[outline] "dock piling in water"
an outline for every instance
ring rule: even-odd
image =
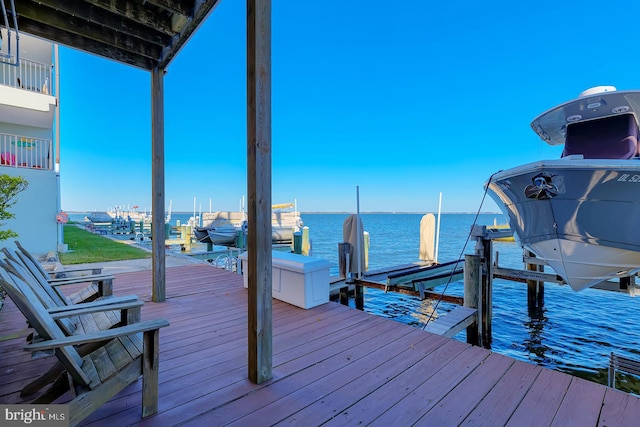
[[[470,308],[477,309],[477,319],[480,320],[482,318],[480,310],[479,297],[481,269],[481,256],[473,254],[465,254],[464,277],[464,306]],[[467,327],[466,333],[467,335],[467,343],[475,346],[479,345],[480,339],[481,329],[477,320],[475,323]]]
[[[532,280],[527,280],[527,299],[529,312],[531,312],[540,309],[544,306],[544,281]],[[529,271],[535,271],[544,272],[544,265],[537,265],[533,263],[526,263],[526,269]],[[526,254],[528,258],[533,258],[536,256],[528,250]]]

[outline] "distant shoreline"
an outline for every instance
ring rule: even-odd
[[[360,214],[415,214],[436,213],[433,211],[409,212],[402,211],[369,211],[365,212],[360,212]],[[299,212],[301,215],[312,214],[352,214],[355,212],[343,211],[334,211],[330,212],[316,211],[301,211]],[[85,214],[93,212],[102,212],[98,211],[88,210],[90,211],[65,211],[69,214]],[[475,214],[478,212],[442,212],[442,214]],[[172,214],[185,214],[183,215],[193,214],[193,211],[173,211]],[[501,212],[479,212],[482,214],[503,215]]]

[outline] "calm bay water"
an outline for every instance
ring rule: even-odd
[[[637,320],[640,298],[632,298],[625,294],[588,289],[580,292],[573,291],[570,287],[551,284],[545,285],[545,305],[543,309],[530,314],[527,308],[527,293],[525,284],[496,279],[493,288],[493,351],[515,358],[606,384],[609,353],[613,351],[640,360],[640,328]],[[417,261],[419,248],[419,225],[422,214],[362,214],[364,229],[370,233],[369,268],[374,269]],[[421,328],[433,309],[433,301],[421,301],[411,297],[383,292],[373,289],[365,289],[365,310]],[[312,255],[330,260],[333,274],[337,274],[338,245],[342,240],[342,223],[348,214],[303,214],[304,225],[309,226],[312,243]],[[475,241],[470,241],[464,249],[475,214],[442,214],[441,219],[438,258],[440,262],[452,261],[473,252]],[[499,252],[500,265],[515,268],[523,268],[521,247],[516,242],[494,242],[494,250]],[[480,214],[477,224],[506,223],[506,218],[499,214]],[[463,295],[462,281],[448,285],[447,294]],[[452,306],[443,303],[439,305],[436,315],[448,311]],[[638,394],[637,384],[628,384],[628,390]],[[463,331],[456,338],[464,341],[466,337]],[[445,286],[439,286],[435,291],[442,291]]]
[[[567,286],[545,284],[545,308],[534,313],[528,313],[526,285],[495,278],[493,290],[493,351],[515,358],[606,384],[609,355],[611,351],[640,360],[640,329],[638,321],[638,308],[640,298],[631,298],[626,294],[588,289],[577,293]],[[420,214],[377,214],[362,214],[364,229],[370,233],[369,270],[418,261]],[[412,297],[383,292],[373,289],[365,289],[365,311],[389,318],[421,328],[434,307],[434,301],[421,301]],[[342,225],[348,214],[301,214],[305,225],[309,226],[313,256],[327,259],[331,264],[331,275],[338,275],[338,245],[342,240]],[[440,262],[452,261],[473,252],[475,242],[471,241],[465,246],[475,214],[442,214],[438,258]],[[501,267],[523,268],[521,247],[515,242],[494,242],[494,251],[498,251]],[[501,214],[480,214],[477,224],[505,223],[506,219]],[[636,381],[619,384],[620,389],[639,394],[640,387]],[[448,285],[447,294],[463,295],[463,286],[460,281]],[[175,213],[171,224],[178,220],[185,224],[191,214]],[[441,315],[453,307],[443,302],[437,308],[436,315]],[[466,337],[463,331],[455,338],[464,341]],[[434,290],[442,292],[444,285]]]

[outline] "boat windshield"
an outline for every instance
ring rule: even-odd
[[[621,114],[621,115],[606,117],[599,119],[578,122],[569,124],[567,128],[567,136],[562,157],[576,154],[580,154],[586,159],[629,159],[636,156],[638,149],[638,127],[633,114]]]
[[[551,145],[560,145],[566,142],[568,125],[586,121],[625,114],[633,114],[637,123],[637,117],[640,112],[640,91],[616,91],[602,93],[583,97],[564,103],[542,114],[533,120],[531,124],[532,129],[546,142]]]

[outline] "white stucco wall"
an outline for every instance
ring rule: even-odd
[[[4,229],[10,229],[18,233],[17,239],[33,254],[40,255],[57,250],[58,238],[58,225],[55,218],[58,205],[59,191],[56,174],[53,170],[24,168],[0,165],[0,174],[7,174],[13,176],[22,176],[30,183],[27,190],[17,195],[15,205],[9,209],[16,217],[0,225]],[[0,91],[0,133],[30,138],[53,140],[53,110],[55,106],[55,98],[44,92],[35,92],[14,87],[15,80],[11,79],[6,81]],[[23,34],[20,37],[20,59],[33,61],[47,66],[53,63],[53,46],[50,42]],[[2,53],[7,53],[8,41],[5,30],[3,40]],[[6,66],[3,70],[13,76],[17,76],[10,66]],[[12,246],[13,241],[0,241],[0,246]],[[48,159],[55,154],[50,151]],[[45,161],[39,166],[46,166]],[[15,54],[15,46],[11,54]],[[40,72],[40,67],[35,69]],[[28,64],[23,62],[21,66]]]
[[[17,239],[31,252],[35,255],[42,255],[48,252],[57,250],[58,225],[55,218],[57,211],[57,181],[55,172],[51,171],[0,166],[0,173],[15,176],[21,176],[29,182],[29,188],[16,196],[16,203],[9,211],[15,215],[14,219],[8,221],[0,227],[4,229],[8,228],[20,234]],[[12,241],[0,242],[0,246],[12,246]]]

